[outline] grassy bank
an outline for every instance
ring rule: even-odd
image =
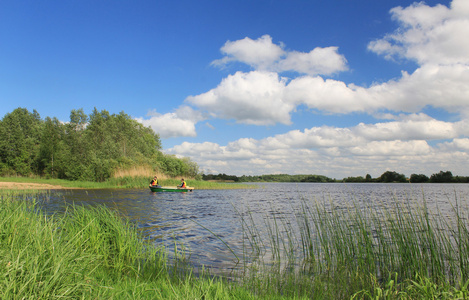
[[[58,179],[48,179],[37,177],[0,177],[0,182],[36,183],[41,184],[46,184],[60,186],[67,188],[85,188],[89,189],[122,188],[147,188],[151,180],[151,178],[143,176],[125,176],[123,177],[112,178],[103,182],[73,181]],[[186,179],[187,185],[188,185],[197,189],[240,189],[253,188],[256,186],[245,184],[236,184],[213,182],[204,181],[198,180]],[[160,179],[159,184],[163,186],[176,186],[180,184],[180,178],[178,179]]]
[[[64,214],[45,217],[34,205],[30,195],[24,198],[16,193],[2,192],[0,198],[0,299],[50,299],[61,298],[104,299],[388,299],[467,299],[469,280],[469,249],[468,212],[455,205],[453,215],[430,214],[425,206],[413,206],[398,204],[393,207],[377,208],[355,205],[346,208],[304,200],[303,206],[289,219],[274,218],[266,222],[264,228],[257,225],[249,212],[240,212],[241,219],[240,230],[244,231],[246,244],[241,267],[232,281],[206,275],[194,276],[190,266],[176,245],[173,249],[156,248],[141,238],[137,229],[108,208],[70,206]],[[168,251],[175,251],[176,260],[169,263],[165,255]],[[293,223],[298,225],[299,231],[293,229]]]
[[[230,299],[254,299],[253,294],[240,287],[227,284],[220,279],[203,276],[194,279],[189,268],[177,263],[168,266],[165,256],[165,249],[158,249],[146,244],[139,237],[136,229],[108,209],[101,207],[96,208],[70,207],[63,216],[46,217],[40,213],[35,212],[34,204],[29,201],[19,201],[18,197],[2,193],[0,200],[0,299],[53,299],[62,298],[85,299]]]

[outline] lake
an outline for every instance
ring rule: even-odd
[[[173,258],[175,245],[180,249],[185,249],[186,255],[194,266],[208,266],[214,273],[225,274],[237,267],[238,258],[242,261],[243,254],[252,250],[246,235],[255,236],[266,243],[268,249],[269,224],[278,223],[281,231],[286,231],[294,236],[298,226],[296,217],[304,204],[311,205],[318,202],[326,208],[345,209],[352,207],[375,207],[380,208],[395,207],[396,203],[407,205],[423,205],[425,201],[430,213],[451,217],[455,205],[467,211],[469,200],[469,184],[435,184],[329,183],[259,183],[255,189],[211,190],[196,190],[189,193],[152,193],[148,188],[125,190],[110,189],[94,190],[56,190],[47,195],[38,203],[48,213],[62,212],[67,204],[73,203],[81,205],[106,205],[126,217],[141,230],[142,236],[157,246],[167,246],[169,258]],[[265,253],[264,257],[269,257],[269,253]]]

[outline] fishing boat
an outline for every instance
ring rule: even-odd
[[[192,187],[188,187],[184,188],[174,187],[156,186],[149,186],[150,190],[153,192],[191,192],[195,189]]]

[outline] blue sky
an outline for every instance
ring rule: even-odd
[[[125,112],[146,126],[150,126],[161,136],[164,152],[190,158],[206,173],[244,174],[249,175],[284,173],[293,174],[320,174],[335,178],[371,175],[375,178],[389,169],[409,176],[413,173],[430,175],[448,169],[455,175],[469,175],[469,0],[415,2],[411,1],[344,0],[320,1],[192,1],[0,1],[0,117],[20,107],[38,111],[42,118],[49,116],[68,122],[70,110],[82,108],[90,114],[94,107],[114,113]]]

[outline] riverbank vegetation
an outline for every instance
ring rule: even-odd
[[[99,111],[95,108],[91,115],[86,115],[82,109],[72,110],[70,114],[70,121],[64,124],[56,118],[47,117],[42,119],[37,111],[30,112],[23,108],[17,108],[13,112],[6,114],[0,122],[0,176],[37,176],[78,181],[88,181],[103,182],[111,178],[116,178],[128,176],[144,176],[151,177],[156,173],[164,174],[169,177],[184,177],[199,178],[198,165],[187,158],[180,158],[162,153],[160,137],[153,130],[144,126],[123,112],[116,114],[111,114],[105,110]]]
[[[155,247],[143,241],[134,226],[125,221],[115,213],[104,207],[92,207],[70,206],[63,215],[45,216],[42,212],[37,213],[33,202],[20,200],[2,192],[0,199],[0,298],[5,299],[162,299],[255,299],[252,293],[241,287],[225,285],[223,279],[205,276],[194,277],[189,268],[184,268],[184,262],[168,264],[165,255],[165,249]]]
[[[54,298],[111,299],[381,299],[466,299],[469,295],[469,252],[468,209],[455,202],[451,215],[430,213],[423,200],[421,207],[395,201],[386,207],[373,207],[357,202],[346,208],[305,199],[292,218],[281,218],[282,214],[274,212],[274,219],[263,224],[256,222],[249,211],[239,211],[241,228],[245,234],[245,245],[238,271],[232,273],[229,280],[221,276],[211,276],[202,270],[193,270],[180,245],[175,242],[174,249],[164,249],[143,238],[134,226],[109,208],[95,207],[69,206],[63,214],[49,215],[39,211],[32,198],[3,192],[0,196],[0,290],[4,299],[50,299]],[[168,261],[165,251],[174,251],[175,260]],[[259,233],[264,230],[268,233],[264,239]]]

